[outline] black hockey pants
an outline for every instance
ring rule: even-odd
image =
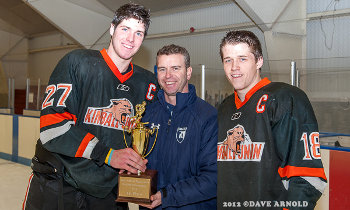
[[[37,141],[35,156],[33,157],[31,166],[33,170],[33,174],[31,175],[26,195],[23,204],[23,209],[28,210],[100,210],[109,209],[125,210],[129,209],[127,203],[119,203],[115,202],[116,197],[116,193],[114,190],[104,198],[99,198],[89,195],[78,190],[64,181],[62,173],[63,173],[63,166],[52,154],[43,147],[40,140]]]

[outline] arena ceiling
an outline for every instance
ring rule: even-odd
[[[0,29],[9,32],[28,37],[34,36],[41,34],[49,33],[58,31],[58,29],[33,9],[21,0],[0,0]],[[180,11],[198,8],[202,7],[206,7],[220,3],[227,2],[232,2],[232,0],[158,0],[134,0],[133,2],[142,4],[151,10],[152,15],[157,15],[168,14]],[[99,2],[106,7],[113,11],[120,6],[126,3],[130,2],[130,0],[94,0]],[[85,4],[84,0],[64,0],[79,4]]]
[[[13,33],[20,35],[29,36],[36,34],[46,33],[50,32],[57,31],[57,29],[27,5],[21,0],[0,0],[0,18],[3,24],[0,25],[1,29],[8,32]]]

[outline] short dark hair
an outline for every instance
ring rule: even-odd
[[[251,50],[254,55],[256,61],[261,57],[263,56],[262,51],[261,44],[259,40],[255,34],[253,32],[244,30],[239,30],[235,31],[229,31],[226,35],[222,40],[220,46],[220,55],[223,62],[223,54],[222,50],[225,45],[230,44],[234,45],[240,43],[245,43],[249,46]]]
[[[171,44],[172,45],[167,45],[162,47],[162,48],[158,50],[157,55],[157,59],[158,61],[158,56],[165,55],[180,54],[184,56],[185,62],[185,66],[186,68],[190,67],[190,56],[187,50],[183,47],[177,45]],[[158,62],[157,63],[158,65]]]
[[[143,6],[138,4],[132,3],[122,5],[119,9],[116,10],[113,20],[112,21],[116,28],[123,20],[126,20],[132,18],[136,19],[140,21],[144,24],[145,28],[145,35],[146,37],[147,33],[150,23],[150,11]]]

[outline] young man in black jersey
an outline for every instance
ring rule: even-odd
[[[150,12],[140,5],[130,3],[120,7],[116,12],[110,27],[111,40],[108,48],[100,51],[92,50],[75,50],[64,56],[57,65],[50,78],[42,108],[40,120],[40,138],[37,144],[35,157],[32,162],[33,174],[30,178],[30,185],[23,205],[23,209],[127,209],[127,203],[115,203],[118,173],[125,170],[131,173],[137,173],[137,169],[145,172],[147,160],[143,160],[134,150],[125,146],[123,135],[123,126],[130,124],[130,118],[135,115],[134,106],[145,101],[154,101],[157,90],[157,83],[153,73],[135,65],[131,61],[133,57],[140,47],[147,33],[150,21]],[[126,140],[130,144],[131,139],[127,136]]]
[[[318,127],[312,107],[306,95],[302,90],[284,83],[271,82],[266,78],[261,78],[260,73],[263,62],[261,45],[255,34],[249,31],[229,31],[222,40],[220,47],[220,53],[226,76],[234,89],[234,93],[226,98],[219,107],[218,116],[219,129],[217,150],[218,172],[218,192],[217,197],[218,209],[224,209],[228,207],[240,207],[246,209],[313,209],[321,195],[326,185],[326,178],[321,160]]]

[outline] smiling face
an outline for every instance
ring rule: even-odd
[[[185,63],[185,57],[181,54],[172,54],[170,55],[159,55],[157,58],[157,71],[158,81],[165,94],[165,100],[171,104],[176,105],[176,93],[180,92],[183,93],[188,93],[188,82],[191,77],[192,69],[191,67],[186,68]]]
[[[145,28],[144,24],[139,20],[132,18],[124,19],[115,29],[115,25],[111,24],[110,31],[111,36],[112,36],[108,51],[109,56],[114,60],[121,62],[126,61],[130,62],[132,58],[139,49],[141,45],[144,38]]]
[[[223,63],[226,76],[229,81],[237,93],[242,102],[243,102],[248,91],[252,88],[261,80],[260,73],[260,69],[263,64],[263,58],[261,57],[256,60],[247,43],[238,43],[236,44],[227,44],[223,46],[222,51]]]

